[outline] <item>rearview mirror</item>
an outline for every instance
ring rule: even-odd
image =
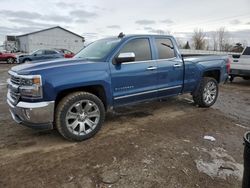
[[[127,62],[131,62],[135,61],[135,53],[133,52],[129,52],[125,53],[120,53],[116,59],[116,62],[119,63]]]

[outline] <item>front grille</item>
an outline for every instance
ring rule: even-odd
[[[11,82],[16,85],[20,85],[21,80],[20,77],[16,77],[18,76],[11,75]]]
[[[20,98],[19,87],[21,83],[19,82],[21,82],[21,78],[16,75],[12,74],[14,73],[9,72],[10,76],[10,79],[8,83],[9,84],[8,89],[9,87],[9,96],[10,100],[13,104],[17,104],[18,103]]]
[[[16,103],[19,101],[20,95],[21,94],[11,91],[10,92],[10,96],[15,104]]]

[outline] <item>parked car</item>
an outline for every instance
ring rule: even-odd
[[[72,52],[66,49],[56,49],[60,52],[63,53],[65,58],[70,58],[74,57],[75,54]]]
[[[241,55],[232,55],[232,60],[230,74],[230,79],[231,83],[233,81],[235,77],[241,77],[246,80],[250,80],[250,46],[244,49]]]
[[[156,35],[138,35],[120,36],[119,37],[107,38],[92,43],[83,49],[71,59],[65,59],[42,63],[21,65],[12,67],[9,73],[11,77],[8,81],[8,90],[7,99],[13,119],[17,122],[30,127],[44,129],[52,129],[54,125],[62,136],[70,140],[81,141],[91,137],[99,131],[105,119],[105,112],[121,106],[188,93],[192,95],[195,103],[201,107],[210,107],[215,103],[218,95],[218,84],[223,82],[227,79],[229,71],[229,61],[228,57],[216,56],[208,56],[183,58],[179,52],[176,41],[172,36]]]
[[[59,58],[63,58],[64,56],[64,54],[56,50],[52,49],[40,49],[28,55],[21,55],[17,58],[18,63],[33,62],[38,62],[51,60]]]
[[[0,61],[7,61],[5,62],[12,64],[10,63],[15,63],[16,61],[16,55],[12,53],[0,52]]]

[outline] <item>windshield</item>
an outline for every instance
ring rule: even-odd
[[[41,50],[35,50],[37,51],[33,51],[30,55],[35,55],[33,54],[39,55],[37,54],[42,54],[43,51]]]
[[[113,39],[104,39],[96,41],[90,44],[83,49],[77,54],[76,53],[75,58],[84,58],[92,60],[98,60],[103,58],[107,56],[110,51],[114,49],[117,44],[121,41],[121,39],[117,39],[111,38]]]

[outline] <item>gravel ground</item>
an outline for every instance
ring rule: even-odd
[[[197,108],[193,103],[189,95],[118,109],[115,114],[108,114],[105,124],[99,133],[93,138],[83,142],[75,143],[66,141],[55,131],[47,131],[39,132],[15,124],[11,119],[6,103],[6,88],[7,70],[12,66],[1,64],[0,73],[0,181],[0,187],[80,187],[84,188],[93,187],[166,187],[172,188],[207,187],[216,188],[241,187],[241,182],[243,169],[242,160],[243,151],[242,136],[250,128],[250,81],[244,81],[238,78],[233,84],[221,85],[220,90],[220,95],[216,104],[210,109]],[[216,140],[212,142],[203,138],[205,136],[213,136]]]

